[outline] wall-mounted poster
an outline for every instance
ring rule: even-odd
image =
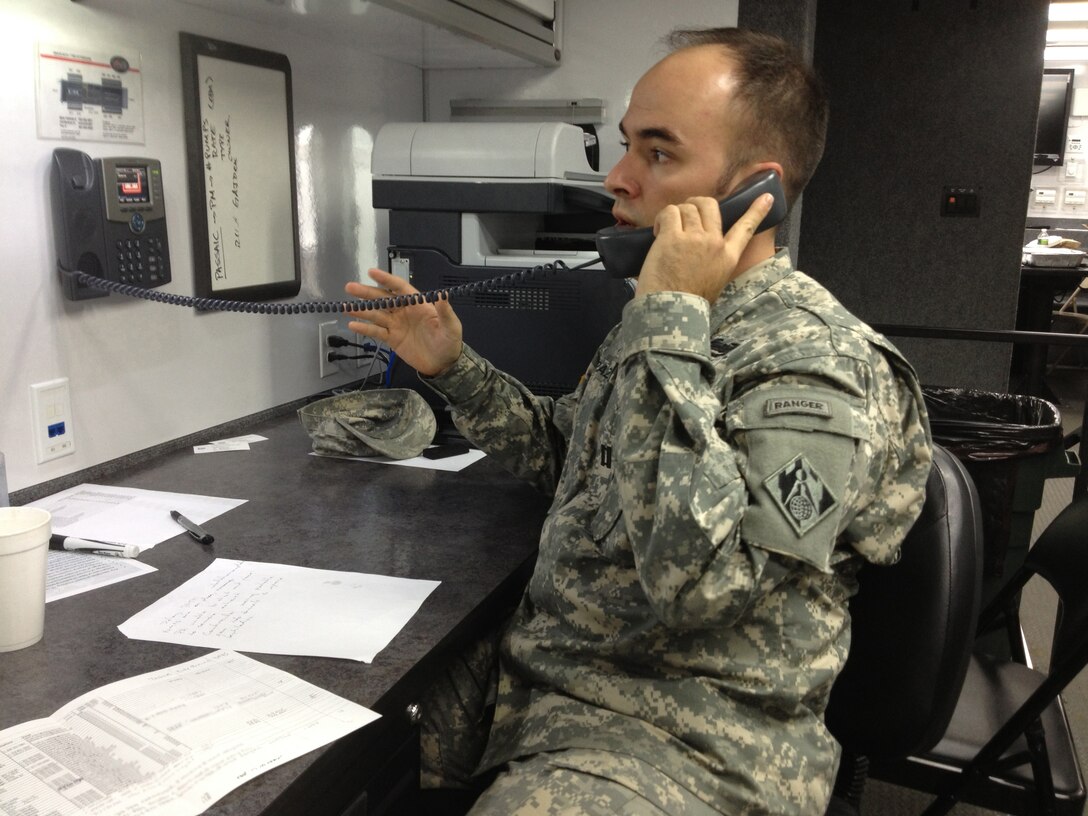
[[[38,81],[37,104],[39,137],[72,141],[95,141],[141,145],[144,141],[143,102],[140,55],[126,51],[110,52],[85,48],[41,43],[38,48],[37,74]]]

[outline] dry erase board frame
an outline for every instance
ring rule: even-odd
[[[197,296],[253,301],[289,297],[299,294],[301,283],[290,62],[285,55],[180,32],[185,133],[194,261],[194,288]]]

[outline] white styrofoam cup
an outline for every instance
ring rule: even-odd
[[[37,643],[43,637],[47,553],[51,530],[51,514],[42,508],[20,507],[0,507],[0,652],[17,650]]]

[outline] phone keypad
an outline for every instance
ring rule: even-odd
[[[155,286],[168,280],[168,260],[163,251],[163,243],[162,238],[151,236],[116,239],[115,244],[115,258],[120,282],[134,285]]]

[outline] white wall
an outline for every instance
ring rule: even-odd
[[[430,71],[426,72],[427,118],[432,121],[449,121],[449,100],[464,98],[544,99],[557,98],[602,98],[606,105],[606,122],[598,128],[601,144],[601,171],[606,173],[622,154],[618,124],[624,114],[633,85],[646,70],[666,53],[659,40],[673,28],[736,26],[738,17],[738,0],[683,0],[674,3],[657,0],[565,0],[562,63],[557,69],[491,69]]]
[[[65,301],[57,281],[48,190],[51,150],[63,144],[96,156],[127,155],[155,157],[162,162],[173,277],[165,291],[193,294],[189,207],[185,163],[178,32],[183,30],[287,54],[292,64],[296,133],[311,132],[309,147],[298,145],[299,177],[308,172],[315,182],[309,191],[300,187],[300,218],[304,235],[302,299],[340,299],[344,282],[377,262],[386,240],[384,226],[370,206],[370,148],[377,129],[387,120],[418,120],[423,113],[422,70],[279,26],[223,15],[172,0],[5,0],[0,7],[0,99],[4,113],[0,137],[0,351],[0,449],[6,456],[8,484],[13,491],[317,392],[359,376],[357,372],[321,379],[317,376],[317,324],[330,315],[264,316],[205,313],[113,296],[78,302]],[[141,54],[145,113],[145,144],[128,146],[38,139],[35,110],[36,43]],[[30,384],[61,377],[70,379],[76,453],[37,465],[31,438]]]
[[[370,207],[369,163],[373,136],[385,121],[448,120],[449,98],[476,96],[534,98],[564,96],[605,98],[608,118],[602,130],[602,171],[620,158],[618,124],[635,80],[663,54],[658,39],[676,26],[736,25],[738,0],[566,0],[563,62],[559,68],[433,69],[428,71],[375,56],[361,37],[333,36],[301,14],[288,26],[282,16],[246,13],[243,0],[223,0],[223,7],[242,10],[232,16],[178,0],[4,0],[0,8],[0,92],[5,124],[0,130],[0,247],[0,450],[6,454],[9,489],[16,491],[352,380],[358,373],[318,379],[316,328],[328,315],[262,316],[204,313],[113,296],[72,303],[63,299],[56,273],[48,190],[51,152],[63,143],[37,138],[35,110],[36,43],[141,53],[146,144],[124,147],[95,142],[65,143],[96,157],[122,154],[151,156],[162,161],[173,276],[166,292],[193,294],[189,209],[182,125],[178,32],[187,31],[287,54],[292,64],[296,134],[312,133],[306,144],[297,139],[299,175],[313,178],[311,188],[299,187],[303,274],[302,299],[339,299],[345,281],[384,259],[385,218]],[[30,385],[62,376],[70,379],[76,453],[37,465],[31,438]]]

